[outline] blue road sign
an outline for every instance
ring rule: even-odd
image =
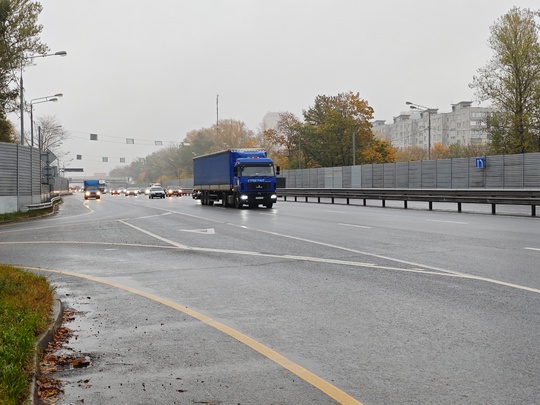
[[[479,157],[481,158],[476,158],[476,168],[485,168],[485,158],[483,157]]]

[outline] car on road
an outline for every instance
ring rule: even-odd
[[[160,186],[153,186],[149,188],[149,192],[148,194],[150,199],[157,198],[165,198],[166,194],[164,189]]]
[[[139,194],[139,188],[131,187],[132,188],[128,188],[125,192],[125,196],[138,196]]]
[[[181,187],[180,187],[171,186],[166,189],[166,195],[170,197],[171,196],[176,196],[181,197],[182,193],[182,191]]]
[[[122,187],[118,187],[120,188],[115,188],[111,189],[110,194],[113,195],[120,195],[124,193],[125,193],[125,189]]]

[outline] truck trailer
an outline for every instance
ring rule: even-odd
[[[83,190],[84,194],[84,199],[86,200],[90,198],[94,198],[97,200],[99,200],[101,196],[100,185],[100,181],[98,180],[84,180],[83,184],[84,188]]]
[[[265,149],[230,149],[193,158],[193,197],[201,200],[202,205],[212,205],[219,200],[223,206],[241,208],[245,205],[254,208],[261,204],[270,209],[277,200],[276,187],[276,176],[280,171],[279,166],[275,167],[272,159],[268,158]]]

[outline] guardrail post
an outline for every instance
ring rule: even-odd
[[[492,206],[492,214],[495,215],[496,213],[496,204],[495,203],[491,204]]]
[[[408,208],[408,204],[407,200],[405,200],[403,201],[404,205],[404,209],[407,209]]]
[[[460,202],[457,203],[458,208],[458,212],[461,213],[462,211],[462,203]]]
[[[531,208],[531,216],[536,216],[536,205],[532,205]]]
[[[385,207],[385,199],[382,199],[382,207]]]
[[[433,209],[433,202],[431,201],[429,201],[429,211],[432,211]]]
[[[364,197],[363,202],[363,206],[366,206],[367,205],[367,201]]]

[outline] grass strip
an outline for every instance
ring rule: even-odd
[[[11,266],[0,265],[0,405],[16,405],[26,403],[28,397],[31,379],[34,369],[33,361],[36,350],[35,346],[37,338],[46,330],[51,321],[51,312],[53,304],[54,293],[46,278]]]

